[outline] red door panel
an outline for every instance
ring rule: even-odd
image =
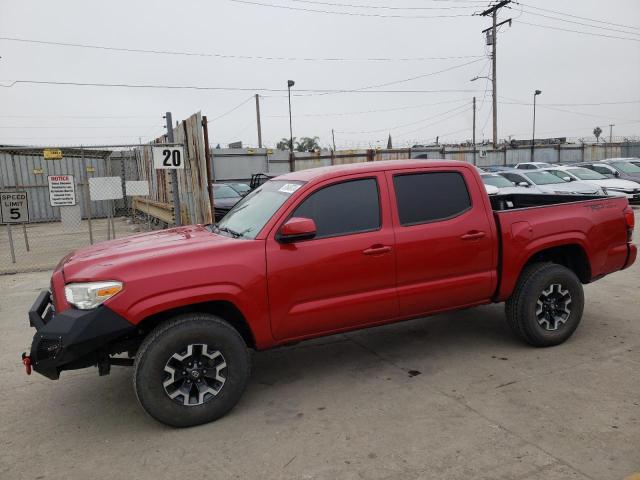
[[[267,272],[273,336],[279,340],[317,335],[328,332],[391,319],[397,316],[398,306],[395,288],[395,254],[394,237],[384,175],[373,175],[377,178],[381,207],[381,226],[378,230],[310,240],[289,244],[278,243],[271,232],[266,244]],[[331,184],[343,182],[342,180],[319,185],[314,191]],[[354,175],[351,179],[361,178]]]

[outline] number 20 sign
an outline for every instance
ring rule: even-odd
[[[184,149],[180,146],[153,146],[152,151],[153,161],[155,169],[184,169]]]

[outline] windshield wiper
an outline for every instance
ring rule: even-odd
[[[217,225],[214,225],[214,228],[218,231],[224,232],[229,234],[234,238],[239,238],[243,236],[243,233],[238,232],[227,227],[221,227]]]

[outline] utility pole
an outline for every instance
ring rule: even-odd
[[[609,143],[612,143],[612,135],[613,127],[616,125],[614,124],[609,124],[610,130]]]
[[[334,129],[331,130],[332,135],[332,139],[333,149],[334,153],[336,151],[335,136]]]
[[[257,123],[258,145],[259,148],[262,148],[262,139],[261,122],[260,107],[259,98],[259,94],[255,94],[256,109]]]
[[[174,210],[174,220],[175,226],[181,226],[181,210],[178,186],[177,169],[171,169],[170,171],[172,187],[172,194]],[[167,138],[168,143],[174,143],[172,120],[172,116],[171,112],[166,112],[165,118],[166,120]]]
[[[494,149],[497,148],[498,135],[497,134],[497,27],[507,22],[511,25],[511,19],[503,21],[498,24],[497,19],[498,11],[512,2],[509,0],[501,0],[478,15],[483,16],[492,16],[492,27],[486,29],[481,33],[486,33],[491,30],[491,43],[489,43],[489,38],[487,38],[487,44],[492,44],[492,96],[493,124],[493,145]]]
[[[477,166],[476,153],[476,98],[474,95],[473,100],[473,137],[472,141],[473,145],[473,164]]]

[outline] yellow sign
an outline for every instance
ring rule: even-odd
[[[46,160],[54,160],[61,159],[63,158],[63,154],[61,149],[44,149],[43,153],[45,161]]]
[[[33,171],[34,174],[39,175],[44,173],[43,169],[39,168],[34,168]]]
[[[89,166],[85,168],[88,173],[92,173],[95,172],[95,168],[90,166]]]

